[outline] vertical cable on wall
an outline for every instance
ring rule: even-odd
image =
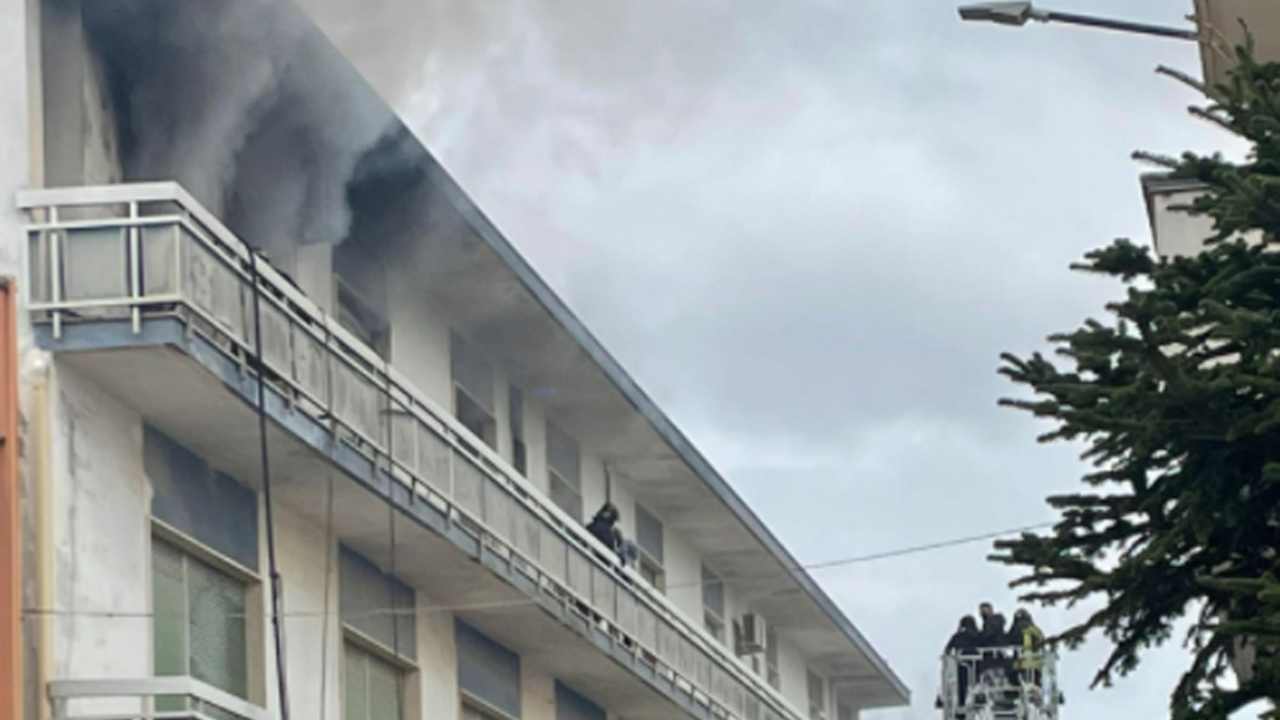
[[[249,246],[249,253],[253,301],[255,361],[257,366],[257,412],[260,443],[260,459],[266,521],[266,528],[271,599],[271,616],[275,654],[281,720],[290,720],[287,686],[284,629],[282,624],[283,610],[283,586],[277,562],[271,487],[268,433],[265,405],[266,397],[266,370],[262,341],[261,293],[257,253]]]

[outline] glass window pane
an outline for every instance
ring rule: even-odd
[[[154,673],[159,676],[186,675],[186,598],[183,574],[183,558],[177,550],[162,542],[153,541],[152,549]]]
[[[707,567],[703,566],[701,572],[703,605],[705,609],[712,612],[719,618],[723,619],[725,606],[723,584],[719,577]]]
[[[399,671],[389,664],[371,656],[367,656],[370,699],[369,720],[400,720],[400,694]]]
[[[244,585],[224,573],[191,558],[187,558],[189,602],[190,675],[240,697],[247,696],[247,649],[245,628],[246,594]]]
[[[582,508],[582,501],[580,495],[554,471],[548,472],[550,494],[552,501],[562,510],[575,520],[581,521],[583,513]]]
[[[656,517],[641,506],[635,505],[636,542],[656,563],[662,563],[664,559],[664,541],[662,524]]]
[[[347,643],[344,647],[343,674],[344,720],[368,720],[368,683],[364,658],[364,653]]]

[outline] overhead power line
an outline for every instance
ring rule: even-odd
[[[854,556],[789,567],[786,571],[730,579],[736,581],[766,580],[787,575],[797,570],[818,571],[904,557],[1052,527],[1053,521],[995,531],[864,555]],[[452,605],[423,605],[406,608],[379,608],[353,613],[339,613],[326,610],[284,612],[282,616],[290,618],[318,618],[336,614],[349,619],[375,616],[428,614],[442,612],[458,612],[515,607],[536,604],[535,600],[520,599]],[[28,616],[60,616],[135,619],[151,618],[153,613],[106,610],[27,608],[22,613]],[[706,584],[700,580],[686,583],[667,584],[666,589],[691,588]]]

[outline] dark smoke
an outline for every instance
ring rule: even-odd
[[[271,253],[302,243],[338,243],[348,235],[352,218],[346,192],[358,161],[385,134],[398,126],[397,120],[320,31],[288,3],[265,0],[222,0],[178,3],[171,0],[114,0],[84,4],[85,24],[95,50],[106,69],[118,127],[124,176],[129,180],[175,179],[243,238]]]

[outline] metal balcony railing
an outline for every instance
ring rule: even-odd
[[[52,720],[267,720],[268,716],[264,709],[191,677],[178,676],[132,679],[59,680],[48,683],[48,694],[52,709]]]
[[[267,381],[289,398],[294,408],[327,425],[336,439],[356,449],[405,486],[416,500],[431,502],[552,595],[595,620],[647,665],[716,716],[755,720],[799,720],[803,717],[776,691],[630,570],[607,561],[613,554],[426,395],[319,308],[278,271],[258,261],[263,352]],[[47,323],[56,338],[69,323],[127,321],[137,333],[150,318],[175,317],[238,361],[247,373],[255,374],[250,257],[243,243],[174,182],[25,191],[18,202],[28,213],[30,311],[35,324]]]

